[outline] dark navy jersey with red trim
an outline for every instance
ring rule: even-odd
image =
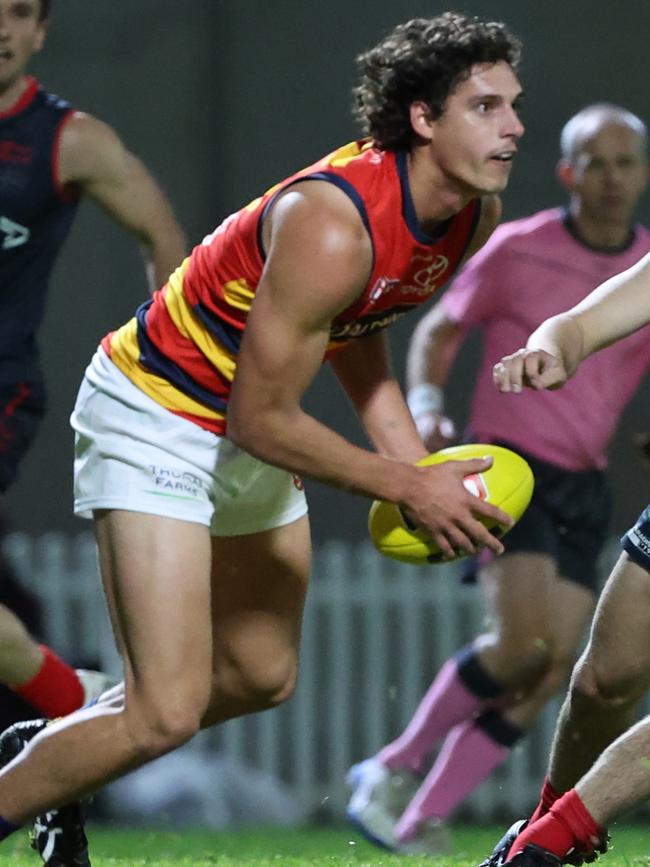
[[[21,99],[9,110],[0,114],[0,385],[39,377],[36,333],[42,320],[50,273],[57,255],[68,233],[77,208],[77,197],[72,190],[61,189],[58,177],[58,147],[61,130],[73,112],[70,105],[42,88],[35,79],[30,78]]]

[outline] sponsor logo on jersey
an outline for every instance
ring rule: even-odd
[[[427,296],[433,293],[443,281],[449,266],[449,261],[447,257],[441,254],[430,252],[415,255],[411,263],[420,263],[413,275],[412,281],[403,285],[400,290],[402,294],[414,294],[420,296]]]
[[[394,306],[388,310],[371,314],[367,314],[356,320],[338,325],[333,323],[330,330],[330,339],[334,341],[345,340],[366,336],[381,330],[387,327],[413,308],[414,304],[403,304],[398,306]]]
[[[2,249],[6,250],[15,248],[24,244],[30,239],[30,230],[6,217],[0,217],[0,236],[2,236]]]

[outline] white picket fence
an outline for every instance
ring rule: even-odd
[[[304,623],[299,686],[292,700],[279,709],[230,722],[199,739],[197,749],[215,749],[281,779],[305,805],[336,814],[341,813],[348,798],[343,779],[350,764],[372,754],[402,730],[441,663],[480,630],[484,614],[477,591],[456,581],[455,566],[419,568],[398,564],[380,557],[368,544],[329,543],[316,551],[313,576]],[[91,533],[70,538],[52,533],[35,539],[18,533],[6,539],[6,550],[26,584],[43,598],[48,638],[58,651],[70,658],[99,658],[110,671],[119,669],[100,588],[94,542]],[[523,814],[536,800],[558,708],[557,700],[548,706],[534,732],[517,747],[505,765],[475,792],[463,812],[467,817],[483,820]],[[614,539],[602,563],[605,571],[618,551]]]

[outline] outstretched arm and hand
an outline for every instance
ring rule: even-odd
[[[106,124],[86,114],[76,113],[64,126],[61,138],[59,160],[59,180],[62,185],[74,185],[95,201],[117,222],[137,238],[142,247],[150,291],[160,288],[186,255],[186,239],[176,220],[171,206],[163,191],[140,160],[127,150],[115,132]]]
[[[501,392],[518,392],[527,387],[538,390],[559,388],[575,373],[579,365],[585,358],[650,323],[650,253],[629,269],[603,283],[576,306],[543,322],[529,338],[525,347],[503,358],[493,368],[493,380]]]
[[[371,245],[357,212],[347,197],[331,185],[309,181],[285,192],[275,205],[263,229],[267,259],[242,342],[229,405],[228,436],[240,446],[265,461],[351,492],[399,503],[416,523],[428,530],[443,552],[451,557],[457,549],[473,553],[482,545],[500,554],[503,548],[476,517],[480,515],[511,523],[504,513],[472,496],[462,485],[463,475],[487,470],[490,461],[451,462],[435,467],[415,467],[412,462],[420,453],[402,398],[398,404],[387,363],[381,366],[374,378],[369,370],[380,348],[379,341],[368,344],[370,354],[357,356],[355,365],[340,358],[336,371],[354,402],[369,433],[383,455],[357,447],[302,410],[300,402],[324,358],[332,320],[357,299],[367,281],[371,266]],[[403,430],[406,458],[400,455],[398,428]]]

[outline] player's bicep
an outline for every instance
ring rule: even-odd
[[[365,285],[371,257],[367,237],[360,233],[354,220],[348,221],[345,207],[340,214],[335,204],[333,209],[317,195],[311,198],[301,191],[286,194],[285,199],[275,209],[266,265],[251,308],[242,342],[229,410],[229,424],[241,425],[255,416],[282,414],[285,421],[290,414],[298,410],[301,397],[316,373],[326,351],[332,319],[356,299]]]
[[[113,129],[100,120],[78,113],[64,129],[61,146],[61,173],[63,183],[74,183],[125,228],[146,243],[164,232],[179,231],[169,202],[161,188],[142,162],[128,150]]]

